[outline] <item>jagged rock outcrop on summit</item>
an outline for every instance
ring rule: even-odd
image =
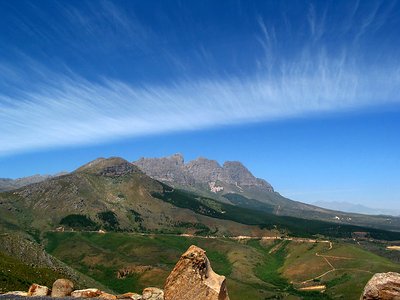
[[[204,250],[194,245],[192,245],[182,256],[167,279],[164,288],[164,300],[229,300],[225,277],[217,274],[213,271]]]
[[[393,272],[386,273],[378,273],[373,276],[369,281],[365,287],[363,293],[360,298],[360,300],[396,300],[400,299],[400,274]]]
[[[222,182],[226,184],[236,185],[246,187],[257,187],[265,191],[273,192],[273,188],[267,181],[255,177],[251,173],[242,163],[235,161],[227,161],[222,166],[216,161],[200,157],[185,164],[183,156],[178,153],[169,157],[159,158],[142,158],[133,163],[149,176],[161,181],[184,186],[192,186],[197,184],[204,185],[208,185],[209,183]]]
[[[99,158],[77,169],[75,172],[89,173],[101,176],[112,177],[116,177],[134,173],[141,173],[138,167],[121,158],[117,157],[114,157],[106,159],[104,158]]]

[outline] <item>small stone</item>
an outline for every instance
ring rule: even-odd
[[[142,300],[164,300],[164,293],[162,289],[152,287],[148,287],[143,290],[142,296]]]
[[[28,291],[28,296],[46,296],[50,294],[50,291],[48,287],[39,285],[34,283],[34,284],[31,285]]]
[[[125,294],[119,295],[118,294],[117,299],[132,300],[142,300],[142,295],[135,293],[123,293]]]
[[[99,297],[101,299],[114,300],[118,298],[115,295],[103,292],[102,292]]]
[[[71,296],[77,298],[92,298],[99,297],[102,293],[99,289],[91,288],[90,289],[76,290],[71,293]]]
[[[20,291],[12,291],[8,292],[2,295],[10,295],[19,296],[26,297],[28,296],[28,292]]]
[[[74,290],[74,286],[73,282],[67,279],[57,279],[53,284],[52,288],[51,297],[63,297],[70,296],[73,290]]]

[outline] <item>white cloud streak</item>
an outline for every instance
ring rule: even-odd
[[[346,63],[345,59],[331,60],[321,54],[319,58],[311,62],[303,59],[296,64],[282,65],[281,75],[261,74],[247,78],[217,78],[206,80],[180,80],[166,86],[156,85],[135,86],[119,81],[105,79],[100,83],[91,82],[71,73],[64,75],[55,74],[34,64],[35,73],[40,75],[40,82],[32,87],[25,75],[19,74],[17,70],[4,66],[0,67],[7,74],[13,74],[11,81],[23,88],[11,96],[0,92],[0,154],[5,155],[28,150],[71,145],[96,143],[124,137],[132,137],[157,133],[184,130],[190,130],[223,125],[248,122],[265,121],[319,113],[355,109],[362,107],[400,102],[400,69],[362,71]]]
[[[320,41],[327,33],[325,23],[326,9],[320,17],[314,7],[310,5],[307,19],[310,36],[303,48],[299,48],[297,56],[286,59],[281,53],[280,37],[274,27],[267,25],[261,17],[257,18],[261,36],[256,38],[265,53],[264,58],[254,57],[258,67],[254,74],[221,76],[216,75],[206,79],[180,78],[163,85],[149,84],[136,85],[111,78],[104,78],[100,81],[90,81],[68,69],[64,72],[55,73],[26,56],[22,57],[20,67],[0,62],[0,156],[22,152],[55,147],[99,143],[121,138],[184,130],[191,130],[233,124],[265,121],[331,112],[357,109],[400,102],[400,68],[397,60],[390,64],[368,66],[356,58],[357,54],[348,47],[329,55]],[[126,34],[141,49],[145,51],[149,40],[157,40],[152,31],[144,27],[134,18],[130,18],[110,2],[101,2],[103,9],[98,12],[94,9],[91,16],[84,15],[73,7],[63,7],[68,20],[82,29],[91,40],[97,41],[100,34],[107,34],[107,39],[120,41],[119,36],[113,38],[113,30],[104,31],[97,27],[99,22],[107,22],[105,28],[118,27],[117,32]],[[354,44],[372,28],[381,28],[382,16],[378,14],[379,2],[363,20],[354,36]],[[184,74],[185,64],[168,49],[160,49]],[[358,1],[345,24],[344,32],[351,30],[354,16],[359,8]],[[69,36],[63,27],[54,27],[54,36]],[[214,58],[204,48],[201,54],[209,60]],[[20,23],[30,30],[35,27],[25,21]],[[39,33],[33,33],[50,40],[51,36]]]

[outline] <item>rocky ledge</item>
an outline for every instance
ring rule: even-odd
[[[32,297],[32,299],[50,299],[54,298],[61,299],[85,299],[90,298],[105,299],[158,300],[229,300],[224,276],[220,276],[213,271],[204,250],[196,246],[192,245],[182,256],[167,279],[163,289],[152,287],[146,288],[140,293],[127,293],[119,295],[115,295],[93,288],[78,290],[74,290],[74,286],[73,282],[67,279],[59,279],[54,282],[51,289],[45,286],[37,284],[32,284],[27,292],[19,291],[9,292],[0,296],[0,299],[23,299],[26,297]]]
[[[361,300],[400,300],[400,273],[389,272],[387,273],[378,273],[373,276],[367,284],[364,289],[364,291],[360,299]]]

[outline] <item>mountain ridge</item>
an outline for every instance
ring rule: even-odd
[[[156,232],[160,230],[166,232],[196,232],[226,234],[260,233],[265,228],[273,229],[273,225],[281,224],[297,232],[295,224],[301,222],[310,222],[320,227],[319,221],[331,223],[333,227],[349,225],[400,231],[400,218],[381,216],[369,216],[328,210],[285,198],[275,191],[266,190],[264,184],[259,189],[257,185],[243,185],[243,182],[252,184],[257,178],[248,175],[242,164],[228,162],[225,167],[233,165],[233,171],[227,170],[229,180],[234,180],[235,184],[220,181],[216,181],[214,186],[207,184],[189,186],[168,185],[157,179],[149,176],[136,165],[118,157],[96,159],[65,175],[53,178],[9,192],[0,193],[0,212],[5,227],[20,226],[24,228],[53,230],[63,224],[76,226],[76,222],[92,228],[109,228],[116,230],[143,231]],[[207,180],[219,175],[222,167],[215,161],[202,158],[190,163],[193,174],[200,163],[201,175]],[[183,156],[177,155],[170,159],[162,159],[150,162],[157,164],[161,163],[180,168],[183,163]],[[218,168],[216,173],[206,173],[207,168],[201,168],[203,163]],[[182,175],[178,172],[171,172],[169,180],[174,179],[175,174]],[[186,178],[181,176],[179,180],[186,182]],[[236,170],[245,172],[237,175]],[[238,178],[242,186],[237,185]]]
[[[375,208],[359,204],[353,204],[348,202],[342,201],[319,201],[311,203],[313,205],[328,209],[337,209],[338,206],[343,212],[355,213],[373,215],[385,215],[399,217],[400,215],[400,210],[393,209]]]
[[[185,164],[184,156],[180,153],[160,158],[141,158],[133,163],[149,176],[174,187],[190,190],[196,193],[217,199],[221,202],[236,205],[247,208],[269,212],[279,216],[289,216],[299,218],[325,221],[346,224],[358,224],[364,226],[378,226],[387,229],[400,231],[400,218],[396,217],[372,216],[340,211],[340,206],[333,209],[327,209],[313,205],[289,199],[281,195],[273,189],[272,185],[263,179],[257,178],[240,162],[232,161],[225,162],[222,166],[215,160],[200,157]]]
[[[218,181],[230,185],[235,185],[239,188],[243,186],[253,187],[257,187],[269,192],[274,192],[272,185],[265,180],[260,178],[256,178],[240,161],[225,161],[222,166],[215,160],[208,159],[203,157],[198,158],[185,163],[184,158],[182,154],[178,153],[167,157],[157,158],[141,158],[133,163],[149,176],[158,180],[169,183],[187,186],[205,185],[209,185],[211,192],[218,191]],[[221,185],[219,190],[224,189]]]
[[[67,172],[60,172],[53,175],[43,174],[45,175],[37,174],[29,176],[14,179],[8,178],[0,178],[0,192],[13,190],[16,189],[32,184],[41,182],[49,179],[67,174]]]

